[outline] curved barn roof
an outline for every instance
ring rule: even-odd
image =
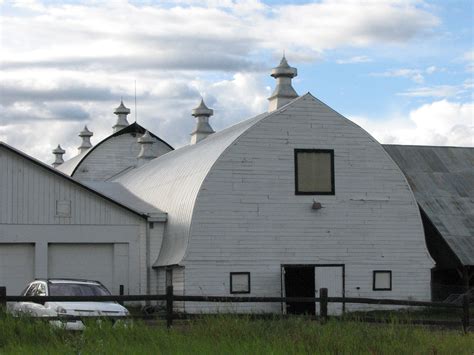
[[[91,148],[83,152],[61,164],[56,169],[70,176],[74,174],[76,170],[88,155],[104,143],[113,138],[121,135],[130,133],[134,133],[145,134],[146,129],[137,123],[135,122],[121,130],[107,137]],[[163,140],[154,134],[149,132],[150,135],[167,146],[172,150],[174,149],[173,147]]]
[[[244,121],[217,133],[212,134],[205,139],[193,145],[189,145],[161,156],[140,167],[123,175],[116,180],[137,196],[154,206],[168,213],[168,221],[160,254],[154,266],[162,266],[179,264],[185,255],[188,243],[195,202],[203,182],[213,166],[226,149],[236,142],[241,135],[264,119],[283,110],[289,105],[307,97],[315,98],[309,93],[294,100],[290,103],[277,110],[259,115]]]

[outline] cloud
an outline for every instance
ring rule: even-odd
[[[27,82],[4,82],[1,89],[0,102],[3,105],[8,105],[17,102],[23,102],[27,101],[32,102],[55,101],[104,101],[117,97],[118,93],[113,93],[112,88],[105,86],[95,86],[88,84],[76,82],[68,82],[62,80],[52,83],[50,82],[48,86],[41,86],[41,81],[30,80]],[[28,84],[36,83],[36,86],[29,86]]]
[[[379,142],[386,144],[438,145],[463,146],[474,147],[474,104],[470,103],[466,103],[454,102],[446,100],[440,100],[425,104],[411,111],[405,116],[398,115],[389,119],[379,120],[374,120],[364,117],[349,117],[355,122],[372,134]]]
[[[467,93],[472,86],[472,82],[466,80],[463,84],[459,85],[438,85],[421,87],[409,89],[403,92],[396,94],[400,96],[419,97],[429,97],[444,98],[451,97],[460,96]]]
[[[402,68],[404,69],[399,69],[378,73],[371,73],[371,76],[386,77],[401,77],[408,78],[414,82],[419,84],[424,82],[424,77],[421,70],[417,69],[410,69]]]
[[[2,4],[2,52],[0,78],[2,82],[0,138],[44,160],[51,161],[50,151],[59,143],[68,150],[67,156],[72,156],[80,142],[77,134],[86,122],[94,134],[92,141],[96,143],[110,134],[115,118],[113,111],[122,96],[133,110],[134,84],[137,80],[138,121],[176,147],[187,143],[195,122],[189,111],[198,103],[201,93],[216,112],[210,123],[218,130],[266,110],[270,89],[266,87],[263,71],[275,65],[274,58],[285,49],[293,64],[318,60],[327,52],[339,48],[402,45],[428,34],[441,22],[421,0],[325,0],[294,5],[268,5],[258,0],[234,1],[209,1],[186,0],[158,2],[99,1],[73,2],[27,0]],[[343,60],[362,62],[368,60],[364,55]],[[31,135],[31,139],[24,139],[23,134]]]
[[[471,73],[474,72],[474,49],[470,50],[463,54],[462,60],[467,63],[466,66],[466,71]]]
[[[341,59],[336,61],[338,64],[346,64],[359,63],[363,63],[370,62],[373,60],[366,56],[355,56],[350,58],[345,59]]]
[[[327,0],[317,3],[290,5],[268,6],[258,1],[236,2],[230,1],[216,7],[212,2],[198,6],[199,2],[186,2],[188,6],[172,5],[135,5],[125,2],[92,2],[88,4],[65,4],[57,3],[45,4],[35,1],[14,3],[34,11],[28,16],[15,16],[9,13],[3,15],[2,28],[4,35],[2,39],[4,65],[8,68],[36,66],[43,67],[74,68],[110,66],[115,61],[120,71],[131,67],[150,68],[229,70],[234,71],[256,66],[247,60],[252,57],[258,67],[259,61],[255,55],[259,51],[269,49],[279,52],[283,49],[315,58],[324,50],[349,46],[368,46],[375,43],[404,43],[438,25],[439,19],[419,6],[419,1],[382,0],[377,2],[348,0],[344,1]]]

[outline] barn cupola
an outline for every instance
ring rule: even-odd
[[[191,134],[191,144],[195,144],[200,141],[204,139],[211,134],[216,133],[212,128],[209,123],[209,117],[213,115],[213,110],[208,108],[205,104],[202,98],[200,103],[197,107],[192,110],[192,116],[197,117],[197,122],[195,130]]]
[[[140,150],[138,157],[137,156],[138,161],[138,165],[140,166],[153,159],[157,157],[155,153],[153,152],[152,147],[153,143],[155,142],[153,138],[151,136],[148,131],[144,131],[146,132],[137,140],[141,147]]]
[[[292,86],[291,79],[297,76],[297,69],[289,66],[289,65],[284,55],[281,60],[279,65],[271,70],[271,76],[275,78],[277,82],[275,89],[270,97],[268,98],[269,102],[269,113],[285,105],[294,99],[298,97],[298,95]]]
[[[121,102],[119,106],[115,109],[114,114],[118,115],[117,116],[117,120],[116,123],[113,127],[113,129],[114,133],[119,131],[129,125],[129,123],[127,119],[127,115],[130,114],[130,109],[124,106],[123,101],[122,99]]]
[[[61,148],[62,147],[58,144],[57,148],[55,148],[52,152],[55,156],[55,160],[52,164],[53,167],[55,168],[63,163],[64,163],[63,156],[63,155],[65,152],[65,150]]]
[[[86,151],[92,147],[91,140],[90,142],[90,137],[93,136],[93,132],[89,131],[86,125],[83,130],[79,133],[79,137],[83,138],[82,139],[82,142],[80,146],[79,147],[78,146],[79,154],[85,151]]]

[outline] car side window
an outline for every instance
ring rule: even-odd
[[[45,296],[47,295],[46,290],[46,285],[43,283],[38,283],[38,288],[37,286],[35,294],[38,296]]]
[[[25,296],[33,296],[35,295],[38,284],[36,283],[35,283],[31,285],[30,286],[27,291],[26,290]]]

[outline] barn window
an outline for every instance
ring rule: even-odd
[[[230,275],[230,293],[236,294],[237,293],[250,293],[250,272],[231,272]]]
[[[334,150],[306,149],[295,149],[295,193],[298,195],[334,195]]]
[[[377,270],[373,271],[373,290],[378,291],[388,291],[392,290],[392,271],[388,270]]]

